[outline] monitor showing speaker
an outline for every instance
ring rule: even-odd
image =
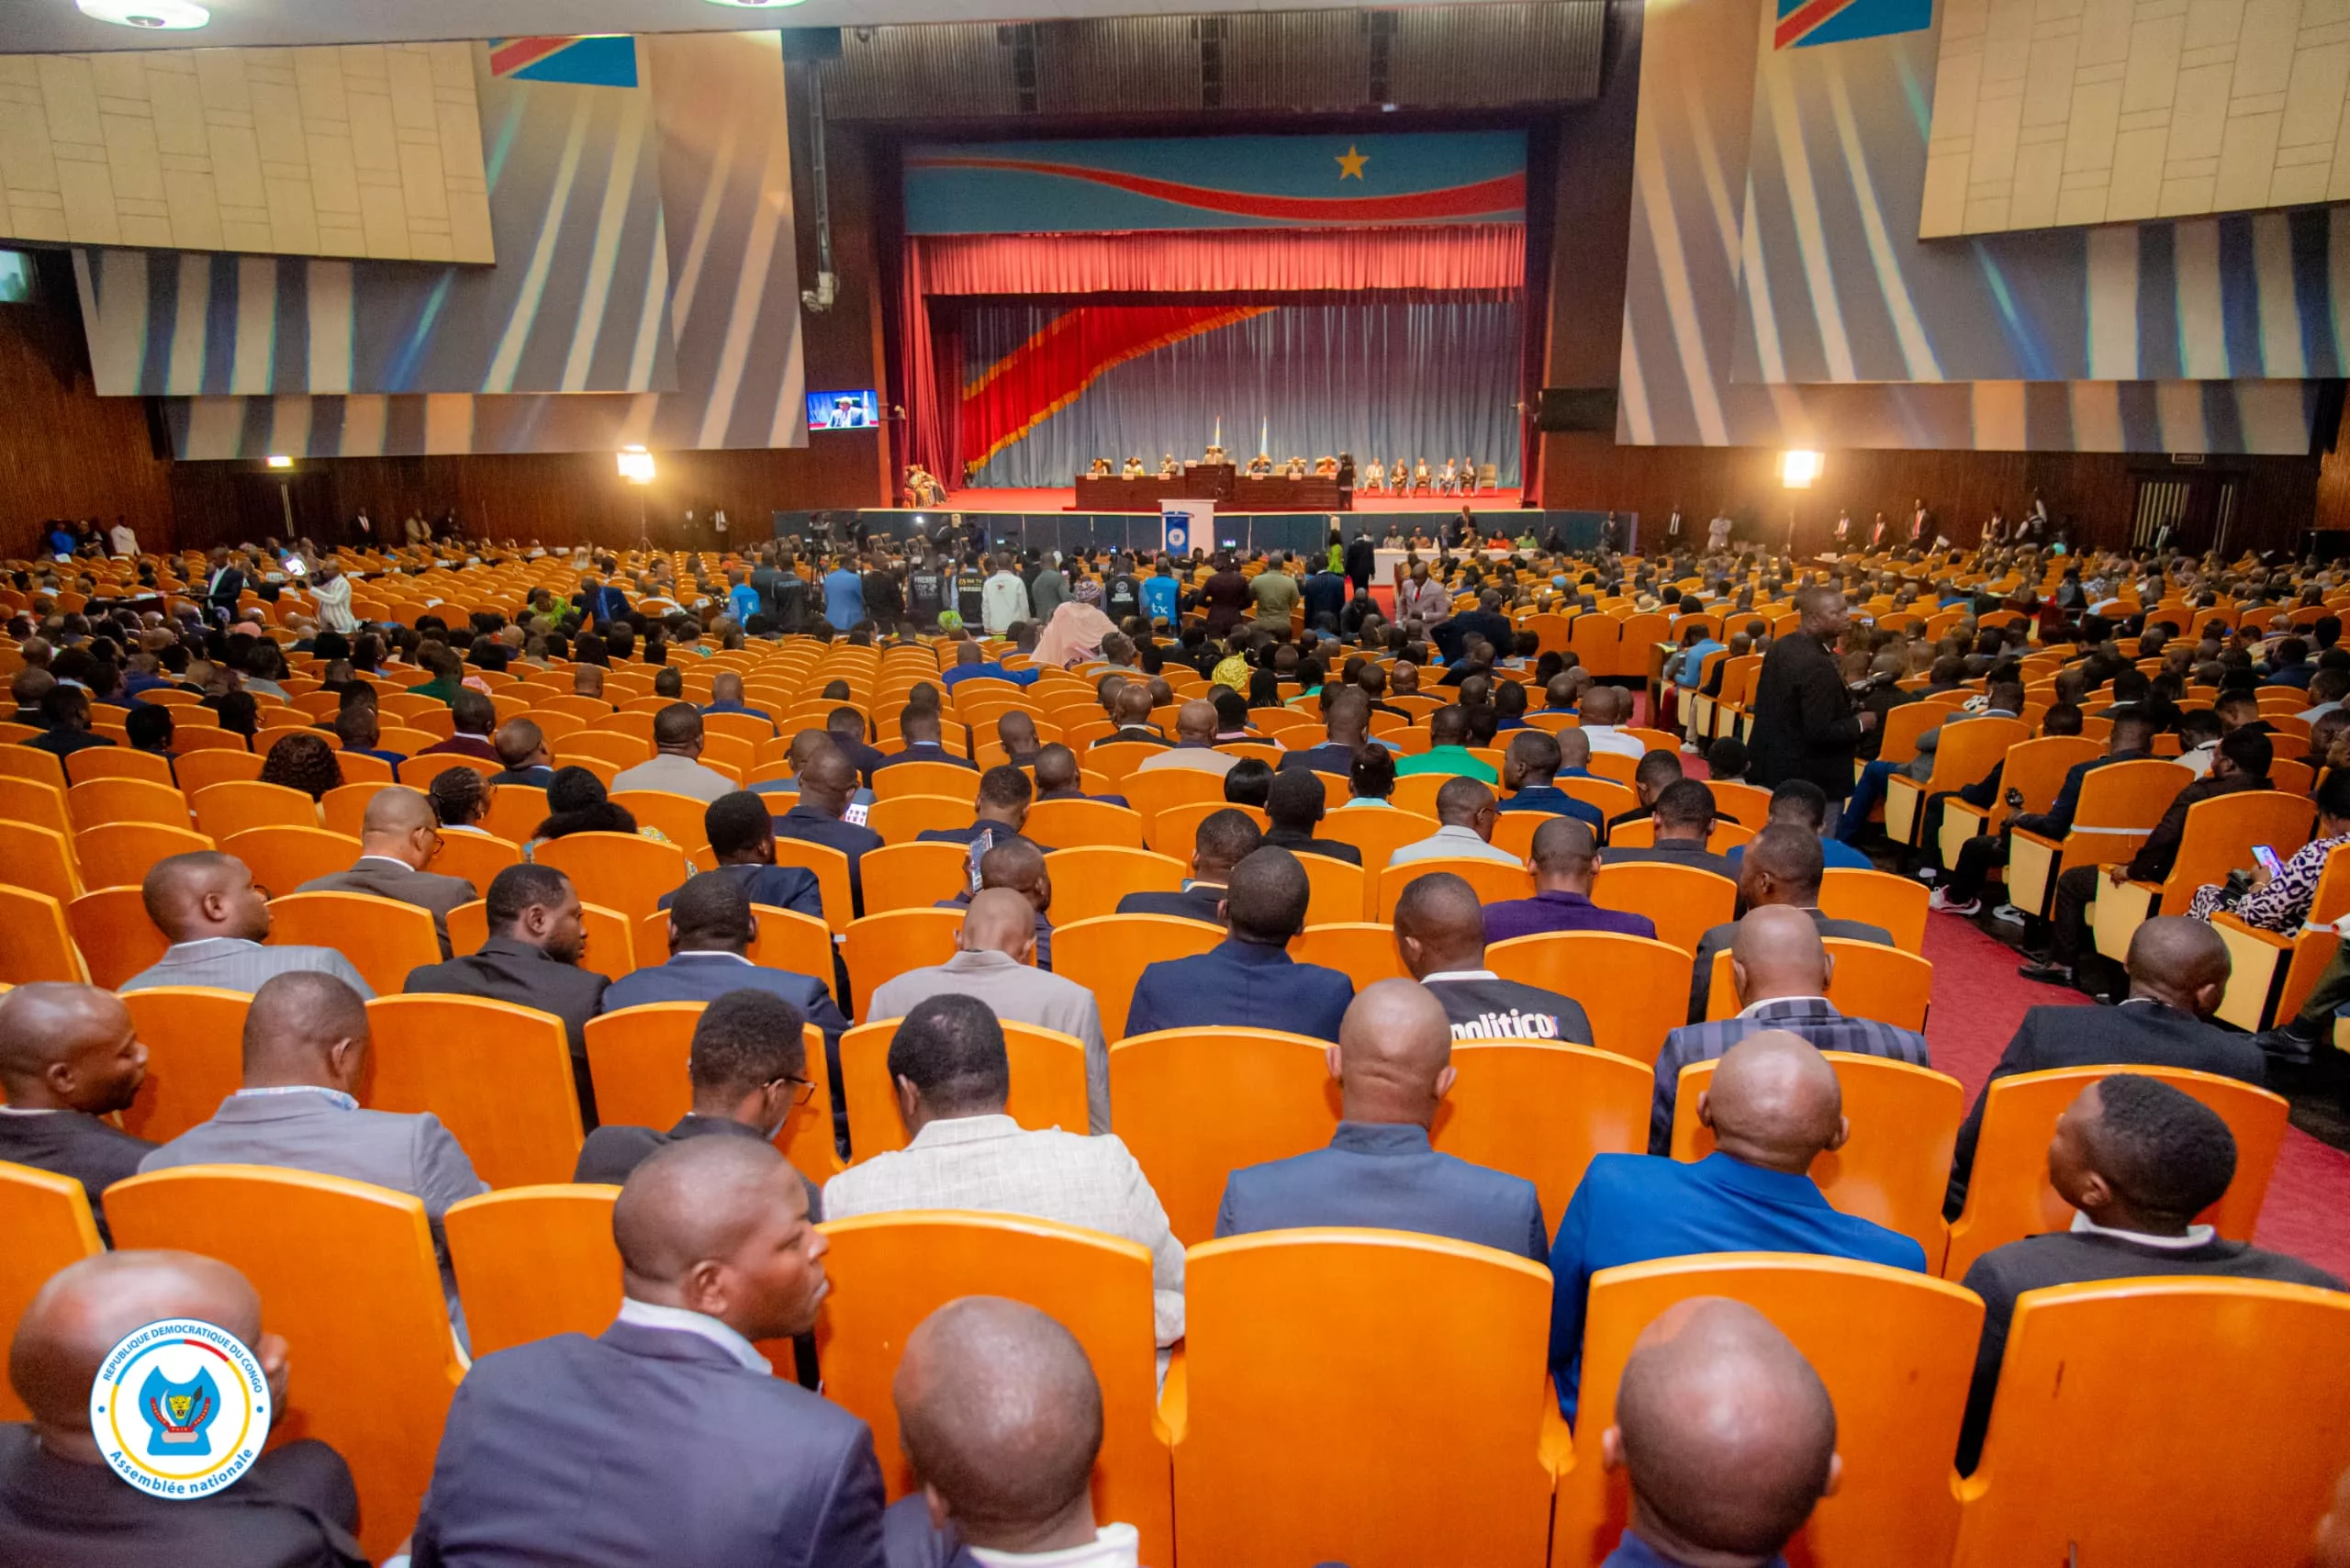
[[[1537,428],[1543,431],[1614,433],[1617,428],[1617,393],[1613,386],[1599,387],[1542,388],[1537,412]]]

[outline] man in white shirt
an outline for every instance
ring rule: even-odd
[[[942,994],[963,994],[985,1002],[998,1017],[1056,1031],[1079,1040],[1084,1047],[1091,1134],[1110,1132],[1107,1052],[1095,997],[1087,988],[1035,967],[1037,913],[1028,896],[1008,886],[985,888],[973,895],[957,940],[957,956],[945,964],[906,971],[876,989],[868,1004],[868,1021],[904,1017],[923,1002]],[[1038,876],[1044,875],[1042,857],[1035,857]],[[1010,845],[989,854],[1009,852]]]
[[[982,619],[984,629],[992,636],[1006,636],[1014,622],[1029,620],[1032,612],[1027,587],[1005,558],[994,560],[994,570],[983,585],[981,594]]]
[[[825,1187],[823,1207],[828,1221],[909,1209],[961,1209],[1009,1213],[1080,1226],[1139,1242],[1152,1253],[1157,1343],[1165,1348],[1183,1337],[1183,1251],[1149,1182],[1122,1140],[1112,1134],[1094,1138],[1057,1129],[1026,1131],[1004,1113],[1011,1070],[1002,1029],[991,1009],[975,998],[949,992],[921,1002],[901,1021],[889,1051],[889,1065],[911,1141],[903,1150],[881,1154],[834,1177]]]
[[[655,758],[620,772],[611,782],[612,793],[634,790],[656,790],[687,796],[709,803],[741,788],[733,778],[698,762],[703,749],[704,729],[701,715],[692,704],[680,701],[657,711],[654,722]]]
[[[1593,687],[1580,703],[1580,732],[1595,754],[1606,752],[1629,756],[1637,761],[1646,754],[1647,746],[1639,737],[1621,733],[1619,726],[1630,716],[1631,694],[1620,689],[1601,685]]]
[[[1080,1344],[1059,1322],[1032,1306],[998,1297],[967,1297],[943,1305],[908,1336],[892,1387],[901,1444],[923,1485],[885,1515],[884,1532],[890,1562],[971,1560],[988,1568],[1135,1568],[1139,1560],[1139,1534],[1131,1524],[1095,1525],[1090,1481],[1103,1433],[1102,1399],[1097,1378]]]
[[[1185,768],[1225,776],[1239,761],[1238,756],[1214,749],[1218,729],[1218,713],[1214,702],[1194,699],[1179,707],[1176,722],[1177,744],[1147,758],[1136,768],[1137,772]]]
[[[135,532],[119,515],[117,522],[108,532],[109,552],[115,556],[120,558],[135,557],[139,553],[139,545]]]
[[[1441,786],[1437,797],[1437,814],[1441,826],[1434,835],[1397,848],[1391,857],[1390,866],[1446,857],[1481,859],[1516,867],[1523,865],[1518,857],[1490,844],[1498,809],[1494,792],[1480,780],[1457,776]]]

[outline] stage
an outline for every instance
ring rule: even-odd
[[[1071,552],[1089,549],[1154,554],[1167,545],[1166,522],[1158,512],[1075,512],[1067,509],[1067,491],[989,489],[957,491],[946,507],[935,509],[861,509],[854,515],[871,535],[902,541],[933,536],[952,513],[982,531],[990,549]],[[1433,537],[1458,514],[1458,506],[1439,509],[1416,506],[1333,514],[1302,512],[1216,514],[1214,538],[1186,542],[1194,549],[1316,554],[1326,548],[1334,518],[1344,538],[1382,537],[1390,522]],[[1591,510],[1544,510],[1487,506],[1483,495],[1471,503],[1476,513],[1516,536],[1530,533],[1539,542],[1556,530],[1567,549],[1583,553],[1598,548],[1606,513]],[[838,525],[839,514],[778,509],[771,513],[772,533],[778,540],[805,542],[826,537],[824,530]],[[1621,511],[1617,517],[1628,538],[1636,536],[1637,517]],[[1043,504],[1024,510],[1005,504],[1014,498],[1034,498]]]
[[[1397,512],[1455,514],[1464,503],[1477,511],[1515,511],[1520,507],[1520,490],[1509,488],[1484,490],[1474,496],[1418,495],[1400,497],[1383,493],[1367,495],[1359,490],[1353,494],[1351,512],[1338,515]],[[967,488],[949,491],[943,508],[946,511],[1035,513],[1051,511],[1077,511],[1073,486],[1058,489],[1028,488]]]

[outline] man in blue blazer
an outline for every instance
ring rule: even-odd
[[[1249,854],[1234,867],[1225,901],[1230,935],[1209,953],[1147,966],[1133,992],[1126,1031],[1129,1036],[1167,1028],[1224,1026],[1271,1029],[1337,1042],[1341,1021],[1354,994],[1347,975],[1323,967],[1292,962],[1285,946],[1303,929],[1311,889],[1305,872],[1291,851],[1265,846]]]
[[[1235,1171],[1229,1176],[1216,1223],[1215,1236],[1322,1226],[1372,1227],[1448,1237],[1544,1261],[1550,1238],[1533,1183],[1431,1149],[1428,1126],[1456,1072],[1449,1063],[1450,1026],[1444,1004],[1416,980],[1390,980],[1366,989],[1347,1010],[1330,1064],[1342,1087],[1342,1120],[1328,1148]]]
[[[630,1568],[647,1562],[772,1565],[776,1568],[882,1568],[882,1482],[865,1422],[773,1372],[753,1342],[810,1332],[828,1287],[822,1260],[827,1243],[810,1222],[802,1181],[770,1144],[753,1139],[699,1137],[666,1145],[633,1170],[614,1206],[613,1232],[622,1263],[623,1298],[616,1321],[596,1338],[570,1332],[515,1347],[477,1361],[454,1395],[413,1540],[412,1568],[475,1568],[558,1562],[578,1568]]]
[[[1577,1408],[1583,1333],[1591,1279],[1598,1271],[1621,1264],[1706,1253],[1753,1250],[1809,1253],[1925,1271],[1924,1249],[1914,1238],[1832,1209],[1807,1173],[1818,1154],[1841,1147],[1848,1133],[1836,1074],[1818,1050],[1791,1032],[1765,1030],[1737,1043],[1720,1057],[1711,1085],[1699,1098],[1696,1115],[1716,1136],[1715,1152],[1692,1164],[1648,1155],[1605,1154],[1595,1157],[1568,1206],[1551,1252],[1555,1301],[1549,1358],[1563,1415],[1572,1422]]]

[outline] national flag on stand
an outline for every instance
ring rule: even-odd
[[[639,85],[634,39],[627,35],[600,35],[583,37],[539,37],[488,39],[493,76],[518,80],[632,88]]]

